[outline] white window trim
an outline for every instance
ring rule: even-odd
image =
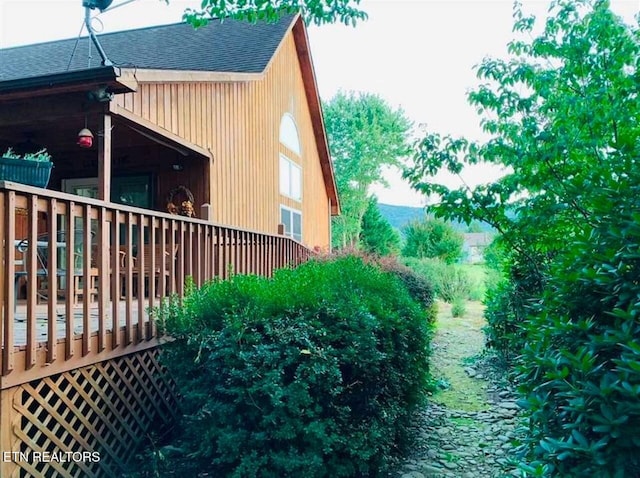
[[[281,183],[279,186],[281,196],[282,195],[298,202],[302,202],[303,196],[303,173],[301,165],[293,161],[284,154],[280,153],[279,158],[285,160],[289,165],[290,169],[289,180],[289,184],[286,189],[287,193],[283,191],[283,186]],[[300,193],[299,197],[295,197],[288,193],[292,191],[292,179],[291,170],[296,169],[299,171],[299,185]],[[279,165],[280,168],[280,162]]]
[[[302,151],[299,132],[295,119],[291,113],[285,112],[281,118],[279,133],[279,137],[280,143],[299,155],[302,155]],[[285,133],[292,133],[295,137],[290,137]],[[290,131],[285,124],[293,126]]]
[[[302,211],[297,209],[292,208],[282,204],[280,204],[280,218],[282,214],[283,209],[291,214],[290,221],[293,226],[293,218],[292,214],[295,213],[300,216],[300,239],[295,239],[293,235],[293,230],[289,231],[285,230],[284,232],[285,236],[289,237],[301,243],[303,236],[303,218]]]

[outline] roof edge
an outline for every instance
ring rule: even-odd
[[[120,82],[121,72],[118,67],[110,66],[102,66],[104,67],[93,68],[39,76],[10,80],[0,81],[0,97],[36,91],[40,90],[49,91],[63,88],[68,90],[83,87],[96,83],[107,83],[118,93],[135,91],[135,85],[131,84],[126,74],[122,82]]]
[[[317,81],[313,67],[307,32],[302,17],[299,13],[293,24],[292,30],[302,74],[305,92],[311,116],[315,138],[326,188],[331,204],[331,214],[335,216],[340,215],[340,205],[334,171],[327,139],[321,104],[318,91]]]
[[[281,49],[282,49],[286,39],[289,34],[290,34],[301,17],[301,13],[297,13],[293,16],[289,25],[286,30],[283,34],[278,45],[274,51],[271,57],[265,66],[263,72],[266,72],[271,66],[275,60],[275,59],[279,54]]]
[[[138,82],[149,83],[181,83],[186,82],[190,83],[207,82],[250,82],[260,80],[264,78],[264,72],[258,73],[222,72],[190,70],[179,70],[157,69],[123,68],[122,70],[133,76]]]

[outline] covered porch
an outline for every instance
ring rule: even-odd
[[[77,92],[58,92],[31,98],[0,97],[0,155],[10,148],[20,154],[31,153],[44,148],[51,154],[54,167],[47,188],[54,191],[70,193],[130,206],[166,212],[169,193],[179,187],[189,190],[193,197],[196,215],[201,217],[200,206],[210,203],[210,172],[213,159],[208,151],[118,106],[112,101],[102,101],[95,99],[102,87],[95,89],[86,88]],[[89,147],[78,145],[78,133],[85,128],[93,133],[93,144]],[[18,218],[18,235],[25,229]],[[44,222],[40,226],[44,233]]]

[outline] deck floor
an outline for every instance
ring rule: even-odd
[[[26,345],[27,323],[27,311],[26,300],[19,301],[16,309],[14,327],[14,346]],[[46,342],[48,338],[48,304],[37,304],[36,309],[36,342]],[[59,303],[56,308],[57,314],[56,325],[57,339],[64,339],[66,335],[66,307],[64,303]],[[83,330],[83,305],[79,304],[73,308],[73,318],[74,334],[81,334]],[[98,332],[98,320],[99,316],[97,303],[90,303],[90,332]],[[122,327],[126,325],[126,301],[122,300],[118,302],[118,311],[119,325]],[[104,320],[107,331],[112,330],[112,301],[106,303],[107,314]],[[138,300],[133,300],[131,307],[131,322],[134,326],[139,323],[138,306]],[[149,315],[146,309],[142,319],[145,323],[149,321]]]

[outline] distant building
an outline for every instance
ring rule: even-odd
[[[484,262],[484,252],[486,248],[493,241],[494,233],[463,233],[463,261],[469,263],[479,263]]]

